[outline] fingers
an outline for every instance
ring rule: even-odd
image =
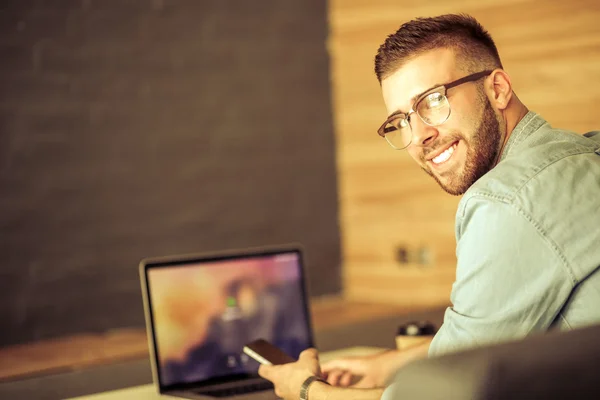
[[[301,363],[305,365],[310,364],[316,364],[317,373],[318,375],[318,352],[315,348],[310,348],[300,353],[298,362],[293,364]],[[277,373],[277,369],[284,366],[268,365],[260,365],[258,370],[258,374],[262,377],[268,380],[273,381]]]
[[[345,371],[345,373],[340,377],[339,382],[339,386],[343,387],[347,387],[351,385],[353,380],[354,376],[353,374],[347,371]]]
[[[340,369],[332,369],[334,370],[330,370],[327,374],[327,379],[326,379],[329,384],[333,386],[338,386],[340,378],[345,372],[344,370]]]
[[[334,369],[329,372],[327,376],[326,380],[329,384],[333,386],[346,387],[351,386],[354,382],[355,376],[350,371],[339,369]]]

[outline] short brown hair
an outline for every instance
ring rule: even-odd
[[[406,61],[427,51],[439,48],[452,48],[459,57],[458,63],[460,68],[464,69],[466,73],[473,73],[485,69],[503,68],[495,43],[490,35],[476,19],[466,14],[447,14],[441,16],[425,18],[418,18],[405,23],[393,34],[389,35],[379,49],[375,57],[375,72],[380,82],[393,73]]]

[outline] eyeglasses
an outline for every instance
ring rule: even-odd
[[[400,150],[407,148],[411,143],[413,138],[412,129],[410,122],[411,114],[416,113],[424,123],[430,126],[437,126],[446,122],[450,115],[451,110],[449,102],[446,94],[447,90],[465,83],[475,81],[487,76],[494,71],[487,70],[466,76],[447,84],[432,89],[419,96],[414,103],[412,109],[407,113],[398,112],[390,115],[377,131],[380,136],[385,138],[388,143],[395,149]]]

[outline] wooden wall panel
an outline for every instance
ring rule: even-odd
[[[390,149],[386,143],[376,135],[376,129],[387,116],[373,70],[373,58],[380,44],[403,23],[415,17],[464,12],[473,15],[490,31],[498,46],[505,68],[511,76],[516,93],[530,109],[539,113],[555,126],[582,132],[600,128],[600,120],[597,106],[600,101],[600,2],[596,0],[555,0],[537,1],[531,0],[491,1],[469,0],[416,2],[404,0],[331,0],[329,4],[330,27],[329,48],[331,56],[334,114],[337,148],[344,293],[350,299],[395,303],[405,305],[447,305],[455,268],[454,215],[459,198],[447,195],[417,167],[407,154]],[[422,268],[416,263],[400,264],[397,260],[397,246],[406,246],[409,250],[427,247],[431,252],[431,264]]]

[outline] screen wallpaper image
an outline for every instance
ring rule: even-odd
[[[310,335],[305,313],[298,253],[286,253],[254,258],[234,259],[155,268],[148,271],[148,280],[154,323],[161,382],[163,386],[182,383],[187,383],[239,373],[256,373],[259,364],[242,352],[243,346],[254,339],[264,338],[295,358],[310,345]]]

